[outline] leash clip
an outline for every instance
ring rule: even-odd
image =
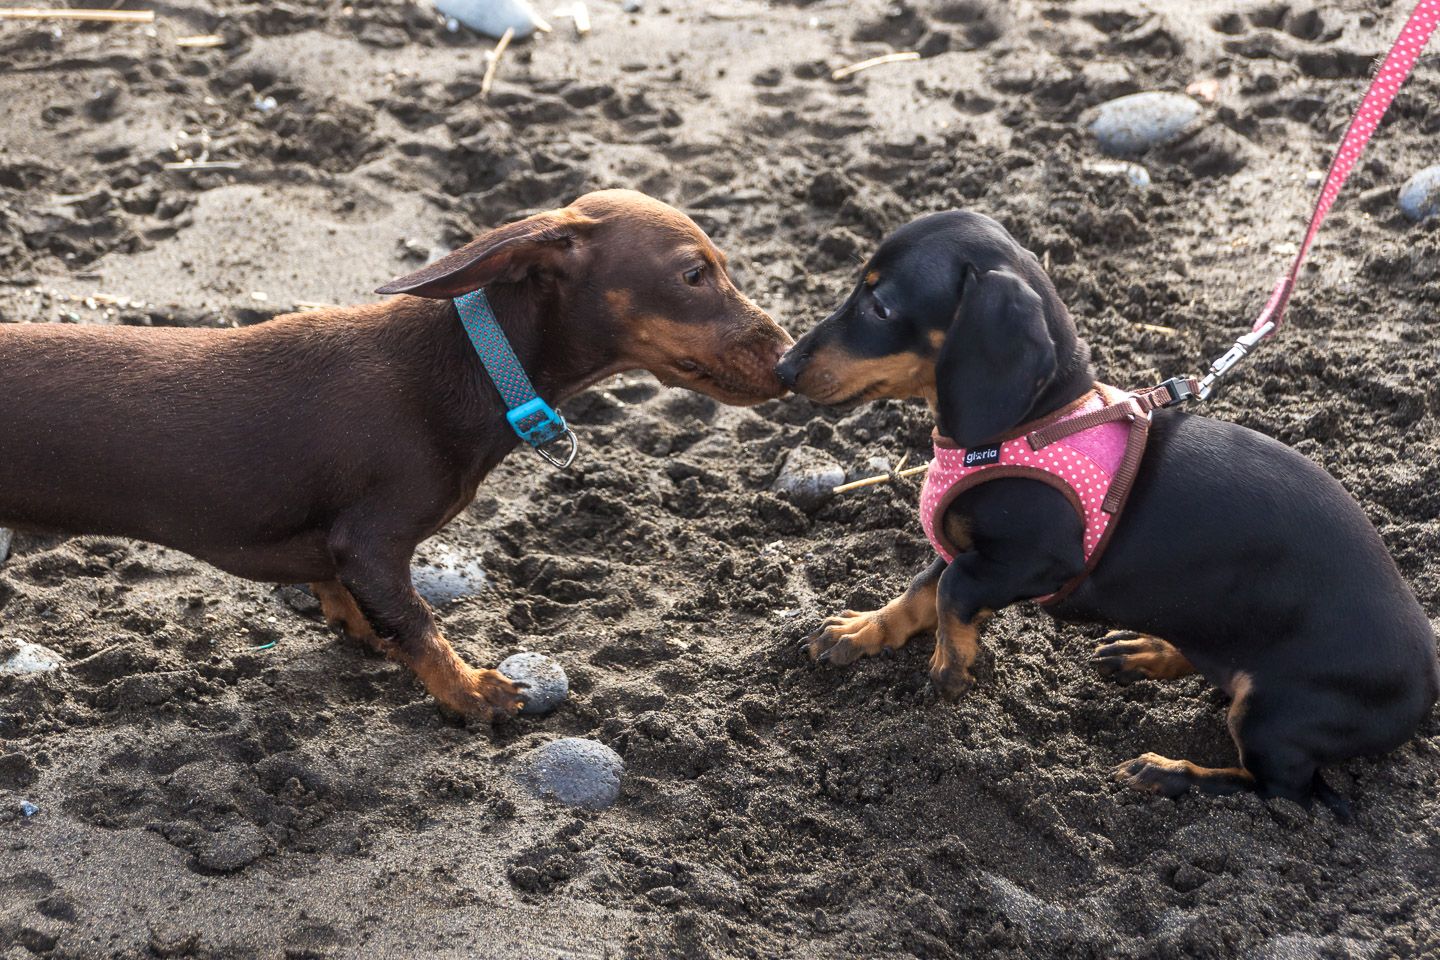
[[[1197,394],[1198,399],[1203,400],[1208,399],[1219,379],[1233,367],[1267,336],[1276,329],[1276,323],[1271,319],[1237,340],[1227,352],[1212,363],[1208,374],[1201,380]]]

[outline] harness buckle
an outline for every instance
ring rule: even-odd
[[[509,411],[506,415],[508,421],[518,436],[533,448],[545,460],[558,468],[566,468],[574,461],[578,447],[576,439],[562,415],[538,396]],[[547,448],[561,441],[567,441],[569,449],[562,457],[552,454]]]
[[[1168,399],[1163,401],[1157,405],[1163,408],[1181,404],[1200,398],[1192,387],[1192,381],[1186,378],[1173,377],[1158,385],[1157,389],[1164,389],[1168,395]]]

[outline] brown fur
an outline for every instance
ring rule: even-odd
[[[1158,638],[1124,631],[1116,631],[1107,635],[1104,642],[1096,646],[1092,660],[1100,674],[1123,680],[1142,678],[1161,680],[1177,679],[1195,673],[1195,667],[1172,644]]]
[[[873,656],[887,649],[898,649],[914,636],[935,630],[937,622],[936,594],[938,581],[921,577],[906,592],[876,611],[861,613],[849,610],[827,619],[803,644],[813,660],[822,658],[843,666],[863,656]]]
[[[1184,760],[1173,760],[1154,753],[1146,753],[1140,757],[1117,766],[1112,772],[1117,781],[1135,790],[1172,797],[1181,795],[1192,787],[1202,792],[1214,794],[1226,794],[1253,788],[1255,777],[1242,767],[1206,768]]]
[[[242,578],[315,584],[327,617],[411,667],[440,702],[462,714],[491,719],[513,713],[519,688],[493,671],[473,671],[455,656],[410,581],[412,551],[471,503],[481,479],[519,442],[448,298],[484,287],[502,326],[541,396],[557,405],[609,374],[639,367],[733,403],[756,403],[783,392],[772,368],[791,339],[729,282],[722,255],[690,219],[659,201],[625,190],[583,196],[575,204],[498,228],[382,292],[415,292],[374,304],[287,316],[244,329],[161,329],[0,324],[0,359],[8,399],[0,430],[0,526],[134,537],[180,549]],[[698,284],[682,278],[697,263],[706,269]],[[711,376],[689,371],[689,363],[710,364]],[[610,309],[615,293],[629,306],[623,313]]]
[[[959,617],[944,603],[939,602],[938,627],[935,649],[930,664],[930,678],[935,687],[946,699],[955,700],[968,691],[975,681],[971,669],[978,655],[980,631],[993,615],[993,611],[983,610],[972,620],[968,622]]]

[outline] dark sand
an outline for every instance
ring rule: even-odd
[[[522,648],[553,654],[569,671],[575,695],[558,713],[489,731],[448,725],[409,675],[327,633],[301,595],[228,578],[180,554],[128,541],[21,536],[0,574],[0,635],[50,645],[73,665],[41,679],[0,679],[0,957],[1150,957],[1420,957],[1440,950],[1440,719],[1392,756],[1334,767],[1329,779],[1354,800],[1354,823],[1255,798],[1150,800],[1109,783],[1108,768],[1145,751],[1228,764],[1222,696],[1199,680],[1110,685],[1086,665],[1097,633],[1057,627],[1031,609],[1006,612],[989,633],[974,690],[957,706],[936,700],[924,677],[930,642],[840,671],[812,667],[794,645],[826,613],[885,601],[928,559],[908,488],[859,492],[806,515],[766,491],[784,454],[805,442],[859,473],[870,456],[926,456],[927,412],[893,401],[839,415],[793,399],[737,411],[634,375],[607,383],[568,407],[584,443],[580,469],[557,475],[522,450],[494,474],[471,509],[427,547],[481,562],[490,586],[441,610],[445,630],[470,662],[489,665]],[[253,324],[304,301],[363,303],[376,285],[519,211],[558,205],[593,187],[631,185],[689,209],[731,255],[738,284],[797,333],[834,306],[878,237],[920,212],[964,205],[993,215],[1044,258],[1111,382],[1137,385],[1196,368],[1246,328],[1297,241],[1331,147],[1409,3],[1350,0],[1311,7],[1192,2],[927,2],[889,16],[884,2],[649,2],[641,16],[592,0],[593,35],[579,42],[560,18],[554,35],[512,48],[488,104],[475,96],[488,42],[449,36],[407,2],[161,2],[155,38],[136,27],[0,28],[0,321]],[[1289,326],[1207,411],[1277,436],[1329,468],[1360,499],[1431,615],[1440,612],[1435,311],[1440,298],[1440,233],[1398,218],[1395,189],[1438,155],[1440,76],[1432,49],[1353,178],[1312,259]],[[1076,119],[1113,95],[1217,79],[1219,96],[1200,135],[1145,159],[1155,184],[1146,192],[1085,166],[1101,160]],[[578,814],[529,800],[509,777],[522,752],[567,734],[604,740],[629,763],[622,801],[606,813]],[[166,173],[178,132],[204,130],[232,174]],[[935,55],[832,84],[830,67],[912,45]],[[177,51],[174,36],[217,31],[229,38],[222,50]]]

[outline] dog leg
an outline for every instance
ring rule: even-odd
[[[846,610],[842,614],[830,617],[800,645],[808,651],[811,659],[845,666],[864,656],[872,656],[885,650],[901,648],[912,636],[936,629],[936,592],[940,576],[947,564],[938,558],[915,578],[903,594],[884,605],[880,610],[862,613]]]
[[[951,608],[945,607],[942,600],[938,616],[939,626],[937,631],[935,648],[930,661],[929,675],[933,686],[947,701],[956,701],[975,683],[971,669],[979,652],[979,634],[984,625],[995,613],[991,610],[981,610],[968,617]]]
[[[388,656],[411,669],[441,706],[461,715],[492,722],[515,715],[523,704],[520,687],[494,669],[472,669],[459,658],[441,633],[428,607],[415,590],[410,577],[408,558],[387,562],[365,557],[338,555],[340,582],[354,598],[365,619],[376,627]]]
[[[311,583],[311,589],[319,600],[327,623],[333,629],[340,629],[351,640],[362,642],[375,651],[383,654],[389,652],[389,648],[375,632],[350,593],[338,580]]]
[[[1195,667],[1172,644],[1158,638],[1126,631],[1113,631],[1095,648],[1091,663],[1100,674],[1120,682],[1128,682],[1143,678],[1162,680],[1176,679],[1195,672]]]
[[[1342,821],[1349,817],[1348,803],[1328,787],[1318,773],[1318,760],[1300,745],[1314,737],[1306,728],[1310,715],[1296,709],[1296,698],[1258,690],[1252,676],[1238,672],[1230,683],[1233,697],[1227,717],[1227,727],[1240,755],[1241,767],[1205,768],[1183,760],[1171,760],[1151,752],[1113,768],[1115,779],[1134,789],[1175,798],[1193,788],[1205,794],[1227,794],[1251,789],[1263,797],[1284,797],[1308,807],[1317,793]]]
[[[1221,768],[1205,768],[1183,760],[1174,760],[1152,753],[1145,753],[1140,757],[1118,765],[1112,771],[1116,780],[1133,789],[1169,797],[1178,797],[1193,788],[1207,794],[1226,794],[1255,789],[1255,777],[1243,767]]]

